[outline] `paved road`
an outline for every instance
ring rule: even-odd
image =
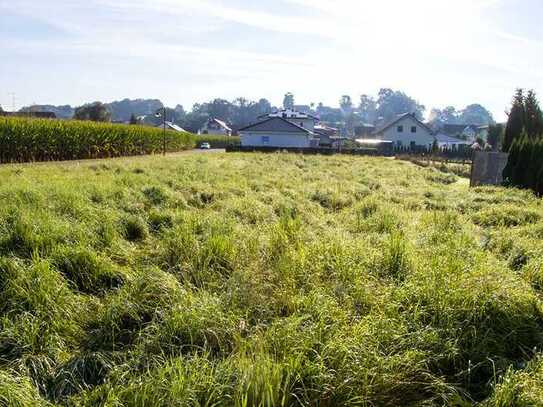
[[[108,158],[94,159],[83,159],[60,161],[44,161],[36,162],[14,163],[0,163],[0,166],[6,166],[13,165],[11,166],[46,165],[64,165],[68,164],[70,165],[89,164],[95,162],[101,162],[105,160],[118,160],[118,161],[142,158],[158,157],[162,154],[157,154],[153,155],[147,155],[127,156]],[[165,155],[168,157],[192,154],[201,154],[224,153],[226,149],[211,149],[207,150],[201,149],[192,149],[183,151],[168,153]]]

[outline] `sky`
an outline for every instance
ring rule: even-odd
[[[375,95],[383,87],[404,91],[430,109],[452,105],[460,109],[471,103],[480,103],[489,109],[497,120],[505,120],[515,87],[532,88],[543,97],[543,0],[533,0],[247,0],[0,0],[0,106],[11,111],[13,93],[16,108],[31,104],[80,104],[97,100],[108,102],[125,98],[158,98],[169,106],[181,104],[188,110],[195,103],[220,98],[231,100],[240,96],[255,100],[266,96],[274,105],[281,105],[285,92],[293,92],[298,104],[320,103],[337,106],[341,95],[350,94],[356,104],[361,94]]]

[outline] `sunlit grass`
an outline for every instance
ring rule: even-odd
[[[541,400],[541,348],[543,344],[543,248],[543,207],[541,201],[524,191],[489,188],[468,189],[465,180],[450,172],[383,158],[299,156],[292,154],[190,154],[177,156],[119,159],[96,162],[0,167],[0,405],[140,406],[201,405],[270,406],[311,405],[458,405],[485,402],[489,405],[537,405]]]

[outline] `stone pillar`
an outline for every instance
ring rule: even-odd
[[[470,186],[475,187],[485,185],[501,185],[503,182],[503,173],[508,161],[508,154],[506,153],[485,151],[476,151],[474,153],[472,166]]]

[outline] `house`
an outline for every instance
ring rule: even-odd
[[[166,126],[166,130],[170,130],[178,132],[186,132],[186,130],[175,124],[171,122],[167,121],[165,124]],[[155,127],[162,129],[164,128],[164,124],[160,124]]]
[[[474,143],[479,137],[486,141],[488,134],[489,126],[482,126],[466,124],[443,124],[438,130],[439,133],[447,136],[466,140]]]
[[[395,147],[424,148],[431,148],[435,140],[432,130],[428,126],[422,122],[412,113],[406,113],[399,116],[379,128],[374,132],[373,137],[376,139],[393,142]]]
[[[435,137],[437,144],[440,149],[460,149],[469,147],[472,143],[466,140],[455,138],[441,133],[437,133]]]
[[[338,145],[342,139],[339,135],[339,129],[328,126],[318,123],[320,124],[315,125],[313,131],[319,139],[319,147],[338,147]]]
[[[279,117],[287,120],[299,126],[309,130],[313,132],[315,125],[319,122],[319,118],[310,114],[300,112],[296,110],[290,109],[283,109],[274,112],[259,116],[258,119],[275,118]]]
[[[373,124],[365,123],[361,123],[363,124],[354,127],[354,130],[355,138],[364,138],[362,139],[370,138],[375,131],[375,127]]]
[[[319,138],[312,130],[290,121],[283,117],[274,115],[256,123],[243,128],[239,129],[239,133],[242,147],[268,147],[291,148],[303,148],[318,147],[319,142]]]
[[[211,118],[206,121],[202,127],[198,132],[198,134],[211,134],[228,136],[232,136],[232,130],[225,122],[218,119]]]

